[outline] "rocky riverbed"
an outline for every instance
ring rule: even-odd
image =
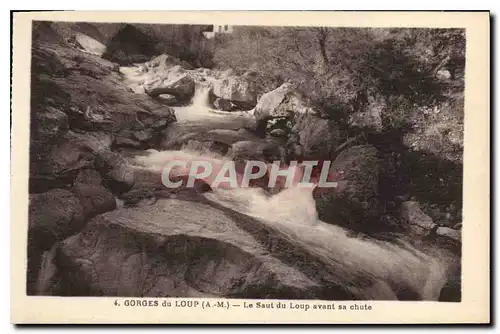
[[[29,231],[28,254],[28,294],[77,296],[224,297],[258,298],[460,300],[460,222],[450,216],[440,222],[430,217],[414,197],[394,198],[395,211],[384,210],[387,203],[380,198],[380,181],[388,169],[384,154],[375,143],[356,138],[347,143],[339,139],[335,125],[319,117],[295,91],[293,85],[285,84],[261,95],[251,71],[242,75],[192,66],[165,53],[124,67],[100,57],[102,49],[88,36],[80,35],[70,44],[52,25],[43,23],[36,28],[32,58]],[[333,160],[329,170],[343,186],[330,191],[269,188],[265,178],[258,180],[248,189],[220,190],[201,182],[194,188],[166,189],[161,182],[161,169],[177,154],[241,162],[251,160],[288,162],[298,158]]]

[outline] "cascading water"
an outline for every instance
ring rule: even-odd
[[[236,112],[232,113],[220,113],[210,109],[209,102],[210,86],[202,83],[196,83],[195,93],[190,104],[186,106],[174,107],[177,122],[169,126],[169,135],[167,139],[175,139],[187,133],[200,132],[215,129],[227,129],[236,130],[244,127],[252,121],[248,114]]]
[[[397,299],[395,288],[404,286],[414,291],[424,300],[437,300],[446,278],[446,265],[431,254],[427,254],[401,241],[398,244],[369,238],[363,239],[349,236],[346,230],[338,226],[325,223],[319,220],[312,194],[312,189],[295,187],[286,189],[275,195],[269,196],[262,188],[216,189],[204,194],[207,199],[230,209],[255,218],[277,230],[290,241],[301,246],[309,252],[344,273],[345,281],[349,281],[349,276],[368,277],[378,282],[376,288],[363,286],[354,287],[356,295],[376,299]],[[199,159],[217,161],[217,158],[208,155],[199,155],[194,152],[170,151],[152,152],[147,156],[137,157],[137,163],[160,173],[163,166],[169,161],[180,159],[190,162]]]
[[[399,299],[398,288],[405,287],[418,294],[417,298],[425,300],[437,300],[441,289],[446,281],[447,269],[446,259],[441,260],[438,254],[430,251],[423,252],[400,240],[396,243],[369,238],[350,237],[346,230],[338,226],[328,224],[319,220],[311,189],[301,188],[288,188],[271,197],[261,188],[237,188],[228,190],[216,189],[204,195],[206,199],[230,209],[255,218],[278,231],[289,241],[300,246],[343,275],[338,275],[336,285],[349,284],[351,277],[365,277],[376,283],[369,286],[352,286],[348,287],[359,299]],[[247,118],[210,113],[208,105],[209,87],[198,84],[192,105],[174,108],[178,121],[169,131],[177,136],[182,133],[219,128],[241,128],[241,119]],[[188,151],[157,151],[151,150],[148,155],[137,156],[135,160],[136,164],[161,174],[163,168],[169,161],[181,159],[188,162],[202,158],[222,163],[220,156]]]

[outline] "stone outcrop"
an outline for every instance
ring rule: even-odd
[[[135,63],[141,63],[147,61],[155,52],[155,46],[158,41],[156,37],[147,33],[135,26],[128,24],[124,24],[106,44],[106,52],[101,56],[105,59],[118,63],[123,66],[129,65]]]
[[[49,248],[55,241],[64,239],[82,227],[84,216],[83,208],[78,198],[71,191],[60,189],[54,189],[45,193],[30,195],[29,212],[29,228],[28,228],[30,239],[36,243],[40,249],[45,250]]]
[[[301,247],[291,242],[277,231],[251,218],[212,204],[174,199],[161,199],[153,204],[142,204],[129,208],[122,208],[96,217],[78,234],[68,238],[58,246],[46,267],[47,271],[40,274],[46,281],[40,294],[80,296],[207,297],[313,299],[320,297],[331,299],[355,299],[360,292],[358,286],[370,287],[377,282],[369,279],[362,281],[356,275],[346,278]],[[353,283],[342,286],[341,281],[346,279]]]
[[[340,130],[332,123],[325,119],[320,118],[310,113],[299,113],[294,115],[291,121],[291,129],[289,129],[289,134],[287,146],[292,156],[299,157],[310,160],[320,160],[330,156],[334,148],[337,147],[340,141]]]
[[[117,153],[106,151],[107,152],[102,152],[97,155],[95,161],[95,167],[100,173],[103,179],[103,184],[114,193],[118,195],[128,191],[133,187],[135,181],[134,178],[134,172],[126,160]]]
[[[462,235],[461,230],[454,229],[447,227],[438,227],[436,230],[436,234],[439,236],[443,237],[448,238],[457,242],[461,242]]]
[[[239,141],[260,141],[260,138],[249,132],[243,131],[245,130],[238,131],[226,129],[215,129],[210,131],[189,133],[179,136],[174,136],[162,144],[162,149],[177,150],[190,144],[189,142],[207,143],[206,145],[213,145],[218,148],[217,152],[221,153],[221,148],[224,152],[225,155],[233,144]]]
[[[89,219],[99,214],[114,210],[116,207],[116,201],[114,195],[102,185],[102,179],[99,173],[92,169],[84,169],[79,172],[76,178],[72,191],[78,198],[82,206],[84,218]]]
[[[362,145],[349,148],[341,152],[332,163],[329,170],[332,181],[339,181],[342,185],[342,189],[332,188],[327,188],[327,190],[316,188],[313,193],[318,213],[320,219],[326,222],[343,225],[354,230],[361,230],[370,229],[372,223],[378,212],[377,192],[381,162],[378,156],[378,152],[373,146],[367,145]]]
[[[75,36],[75,45],[85,51],[95,55],[100,56],[106,51],[106,46],[93,38],[81,33],[77,33]]]
[[[214,102],[213,103],[214,106],[217,110],[230,111],[233,109],[233,105],[231,102],[231,101],[221,98],[216,98]]]
[[[244,76],[227,75],[222,77],[223,78],[214,81],[212,85],[212,94],[217,98],[229,101],[235,105],[235,109],[244,110],[252,109],[257,104],[257,91],[254,83],[251,79]],[[228,109],[220,109],[224,111]]]
[[[314,113],[314,110],[304,104],[294,91],[291,84],[285,83],[274,90],[262,95],[254,109],[253,113],[258,122],[272,118],[290,117],[294,113],[308,113],[306,112]]]
[[[29,202],[28,225],[28,254],[27,273],[28,293],[33,293],[34,288],[41,262],[43,252],[50,249],[54,243],[80,231],[84,224],[84,213],[83,208],[78,198],[71,191],[60,189],[53,189],[45,193],[30,195]]]
[[[94,154],[87,142],[77,140],[74,132],[68,132],[57,141],[53,146],[47,145],[46,147],[40,148],[33,145],[30,149],[30,192],[43,192],[49,189],[54,188],[63,187],[72,183],[80,169],[92,167],[94,159]]]
[[[35,27],[36,31],[33,47],[32,68],[31,122],[30,169],[30,191],[43,192],[53,188],[63,188],[72,183],[79,169],[91,167],[96,153],[110,149],[116,138],[138,141],[139,146],[154,146],[165,127],[176,120],[172,109],[157,103],[147,96],[132,94],[128,91],[119,74],[114,71],[115,64],[91,54],[69,47],[49,25],[40,24]]]
[[[258,142],[252,141],[239,141],[233,144],[229,155],[233,160],[238,161],[256,160],[268,162],[283,161],[285,152],[283,148],[277,143],[273,141],[269,140],[262,140]]]
[[[162,94],[167,94],[172,95],[180,102],[188,101],[193,97],[195,89],[195,83],[192,77],[178,65],[168,70],[152,72],[152,74],[145,80],[144,85],[145,92],[152,97],[156,97]]]
[[[166,54],[162,54],[153,58],[149,61],[144,64],[146,68],[152,71],[159,71],[166,70],[178,65],[187,70],[192,70],[193,68],[189,63],[180,60],[170,55]]]
[[[433,229],[437,227],[432,218],[422,211],[418,202],[412,201],[408,201],[401,204],[401,215],[403,219],[413,231],[419,234],[424,234]]]

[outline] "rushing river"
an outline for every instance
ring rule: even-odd
[[[216,189],[203,195],[209,200],[223,206],[255,218],[277,230],[290,241],[300,246],[329,265],[342,274],[335,283],[342,284],[342,280],[349,282],[351,276],[366,277],[377,283],[369,287],[360,285],[351,288],[360,299],[382,299],[389,300],[398,298],[397,287],[406,287],[418,294],[417,298],[425,300],[437,300],[441,289],[446,281],[448,262],[445,256],[439,253],[438,249],[417,249],[403,240],[385,241],[369,238],[354,237],[343,228],[322,222],[318,217],[311,189],[303,188],[288,188],[271,197],[259,188],[238,188],[228,190]],[[231,129],[236,130],[244,125],[251,116],[244,113],[229,114],[225,113],[215,113],[207,107],[208,89],[199,85],[192,105],[174,108],[178,122],[172,126],[174,136],[193,131],[216,129]],[[166,163],[181,156],[186,160],[198,160],[201,155],[194,151],[151,151],[146,155],[136,156],[136,163],[159,172]],[[222,158],[204,154],[203,157],[215,160]]]

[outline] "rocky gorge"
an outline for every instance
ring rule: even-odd
[[[428,191],[427,185],[409,175],[400,177],[398,173],[420,157],[405,149],[400,134],[363,132],[342,139],[338,125],[322,117],[298,94],[296,85],[286,82],[263,92],[256,74],[251,71],[239,73],[195,66],[167,53],[156,53],[150,45],[141,45],[133,52],[123,47],[124,57],[116,54],[123,44],[123,28],[113,40],[113,53],[106,53],[106,45],[80,27],[62,31],[56,23],[41,22],[34,26],[31,75],[30,182],[27,291],[30,295],[87,296],[206,297],[349,300],[460,300],[461,217],[458,206],[442,208],[440,198],[420,203],[420,193]],[[288,163],[292,160],[331,160],[330,171],[340,186],[330,191],[269,188],[264,176],[247,189],[221,190],[200,181],[194,188],[167,189],[161,182],[161,171],[165,164],[176,157],[193,160],[201,156],[221,161],[229,159],[241,163],[250,160]],[[430,192],[432,196],[449,185],[441,180]],[[393,189],[400,184],[408,185],[403,192]],[[442,170],[455,178],[461,173]]]

